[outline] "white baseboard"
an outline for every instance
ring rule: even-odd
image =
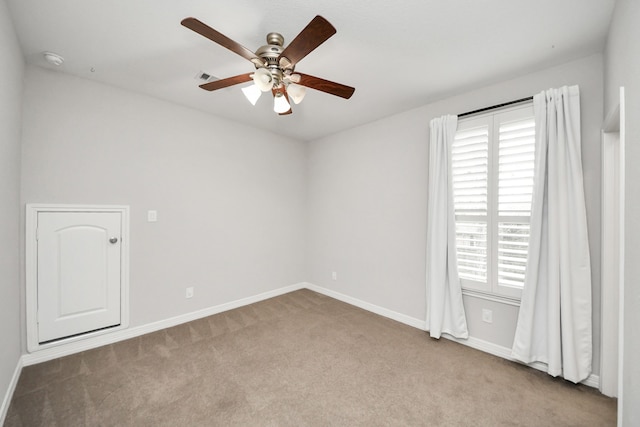
[[[415,318],[381,307],[335,291],[309,283],[302,283],[309,289],[363,309],[422,330],[426,330],[426,321]],[[511,356],[511,349],[483,340],[473,337],[466,339],[459,339],[447,334],[442,334],[443,337],[473,348],[514,362],[522,363]],[[599,376],[592,374],[581,383],[595,388],[599,388]],[[545,363],[534,362],[526,366],[546,372],[547,368]]]
[[[591,374],[588,378],[581,382],[583,384],[589,386],[593,388],[599,388],[600,383],[600,379],[599,375]]]
[[[19,367],[35,364],[105,345],[128,339],[237,308],[305,288],[393,320],[421,330],[426,330],[426,321],[409,316],[308,282],[302,282],[249,297],[152,323],[91,338],[23,355],[20,362]],[[459,343],[502,358],[520,363],[520,362],[511,357],[511,349],[476,338],[460,339],[444,334],[441,336]],[[593,374],[581,383],[595,388],[599,387],[599,376]],[[546,372],[546,365],[542,363],[533,363],[527,366]],[[14,394],[12,389],[8,395]],[[16,381],[19,374],[17,370]]]
[[[470,337],[466,340],[453,337],[447,334],[443,334],[442,336],[448,339],[484,352],[512,361],[518,363],[523,364],[529,367],[545,372],[547,371],[547,366],[545,363],[537,362],[526,364],[512,357],[510,348],[505,347],[476,338]],[[588,378],[581,382],[583,384],[591,387],[598,388],[600,382],[599,375],[591,374]]]
[[[23,364],[21,357],[17,362],[15,370],[8,388],[2,401],[2,405],[0,407],[0,425],[4,425],[5,420],[7,415],[10,404],[22,370]]]
[[[380,315],[410,326],[423,330],[426,330],[426,321],[415,318],[369,303],[347,295],[322,287],[309,283],[304,283],[306,288],[349,304]]]
[[[22,366],[27,366],[43,362],[87,350],[132,338],[216,314],[251,304],[298,290],[306,287],[304,283],[287,286],[253,296],[248,297],[185,314],[144,325],[121,330],[75,342],[63,343],[58,346],[45,349],[23,355],[21,359]]]

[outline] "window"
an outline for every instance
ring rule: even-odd
[[[462,288],[519,299],[523,288],[529,242],[529,230],[533,184],[535,145],[535,125],[532,103],[510,109],[460,120],[452,150],[452,171],[458,269]]]

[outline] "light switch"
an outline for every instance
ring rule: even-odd
[[[157,211],[155,210],[149,210],[147,214],[147,218],[148,222],[156,222],[157,220]]]

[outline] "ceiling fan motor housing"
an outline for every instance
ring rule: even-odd
[[[262,46],[256,50],[255,54],[266,62],[266,68],[271,72],[274,83],[274,87],[279,87],[282,83],[284,75],[289,74],[293,71],[293,67],[287,68],[286,70],[281,67],[278,59],[283,51],[284,38],[281,34],[273,32],[266,35],[267,45]],[[257,64],[255,68],[259,68]]]

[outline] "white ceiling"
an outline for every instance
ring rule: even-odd
[[[45,0],[7,0],[27,63],[53,68],[43,60],[42,51],[53,51],[66,58],[59,71],[149,95],[302,140],[310,140],[419,106],[456,93],[602,51],[615,0],[411,0],[392,2],[385,0],[325,0],[302,2],[298,0]],[[182,18],[193,16],[253,51],[264,44],[267,32],[279,32],[285,36],[285,46],[319,13],[337,28],[337,33],[298,64],[297,71],[356,87],[355,93],[349,101],[310,89],[301,105],[293,105],[294,115],[279,116],[273,112],[270,97],[263,96],[254,108],[243,96],[239,85],[212,92],[201,90],[195,77],[199,70],[224,78],[253,71],[253,65],[241,57],[180,25]]]

